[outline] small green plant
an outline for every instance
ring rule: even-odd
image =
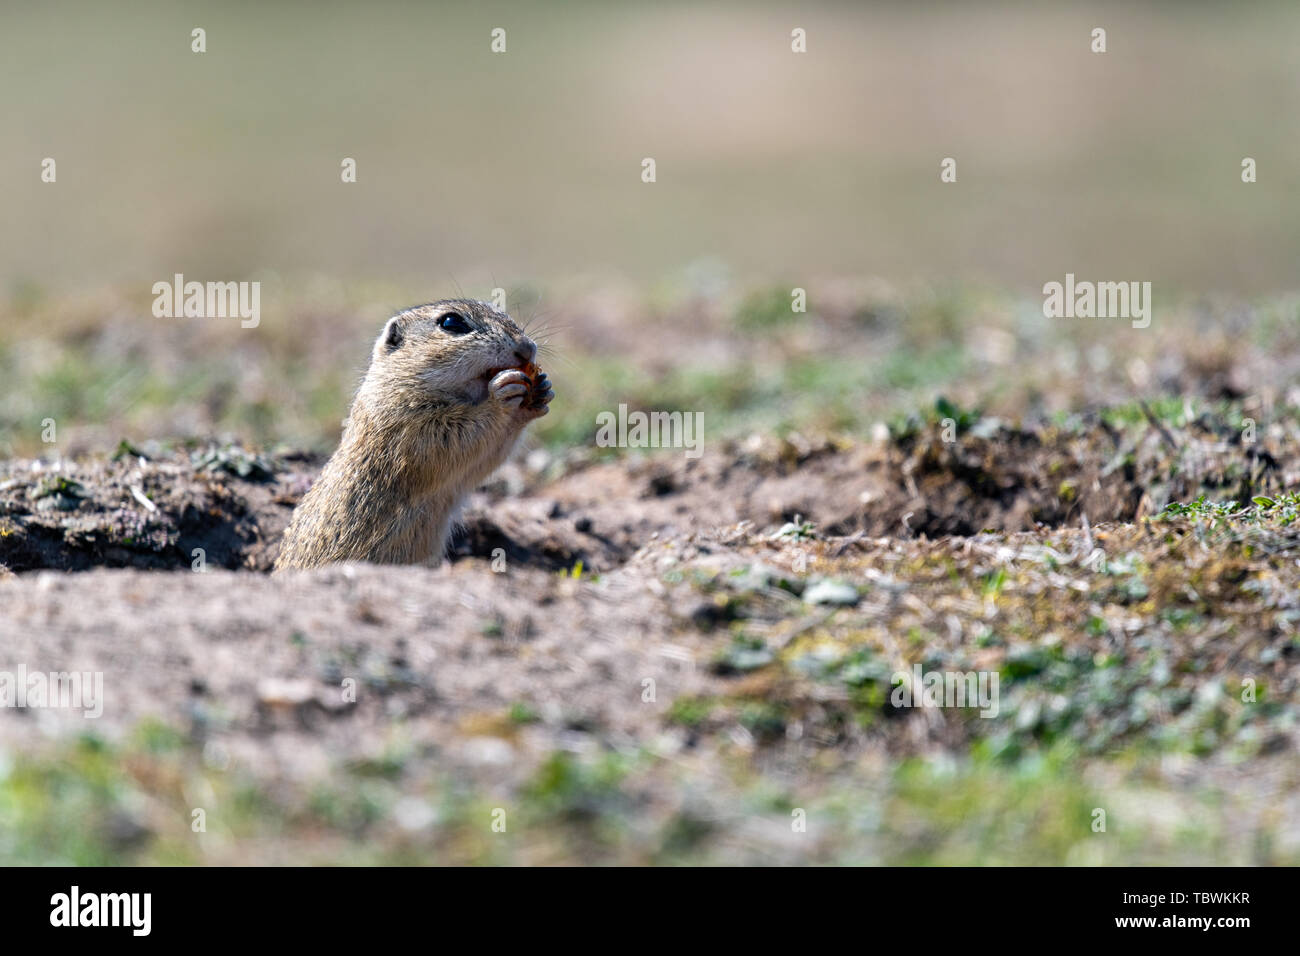
[[[517,701],[511,705],[508,714],[508,718],[511,723],[519,725],[529,724],[538,722],[541,718],[537,711],[532,708],[529,704],[521,701]]]
[[[210,472],[222,472],[251,482],[265,482],[274,479],[275,466],[267,459],[235,446],[228,446],[220,448],[213,447],[191,455],[192,462],[197,469]]]
[[[707,721],[714,709],[714,703],[709,699],[697,697],[682,697],[673,701],[666,716],[669,722],[693,729],[698,729]]]
[[[739,674],[758,669],[768,665],[774,660],[774,653],[767,648],[763,639],[738,633],[733,639],[730,645],[714,659],[712,666],[713,672],[724,675]]]
[[[813,539],[817,537],[815,525],[811,522],[803,519],[802,515],[796,515],[794,521],[785,523],[774,535],[774,539],[788,539],[800,541]]]
[[[1252,498],[1250,505],[1244,506],[1234,500],[1215,502],[1207,500],[1204,493],[1191,503],[1170,502],[1156,520],[1183,518],[1210,520],[1215,525],[1230,522],[1241,522],[1255,524],[1266,522],[1285,528],[1300,518],[1300,494],[1288,493],[1275,496],[1258,495]]]
[[[935,402],[934,411],[935,417],[940,421],[947,419],[952,420],[959,435],[969,431],[982,417],[981,412],[970,409],[962,409],[945,397],[941,396]]]
[[[735,315],[735,321],[738,326],[745,329],[765,329],[787,323],[797,318],[799,314],[793,311],[791,293],[789,287],[775,287],[752,294],[744,300]]]

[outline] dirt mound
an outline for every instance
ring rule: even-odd
[[[137,455],[120,455],[111,460],[9,462],[0,466],[0,564],[16,572],[45,568],[80,571],[96,567],[133,567],[145,569],[190,568],[198,564],[232,568],[268,568],[267,546],[275,547],[290,500],[283,497],[294,478],[273,479],[269,465],[249,456],[225,456],[225,460],[201,455],[149,460]]]
[[[452,549],[455,560],[474,557],[548,569],[610,570],[652,539],[751,522],[758,531],[803,521],[833,535],[936,537],[1048,527],[1131,520],[1157,512],[1169,501],[1208,497],[1241,501],[1300,482],[1300,453],[1277,435],[1245,443],[1238,428],[1204,417],[1177,431],[1157,420],[1120,430],[1097,418],[1070,426],[1021,430],[990,421],[920,423],[870,443],[791,436],[733,441],[694,461],[670,452],[600,461],[583,452],[551,466],[548,480],[512,463],[488,489],[473,495]],[[83,570],[95,567],[190,568],[197,562],[230,569],[269,571],[290,513],[322,463],[302,456],[261,457],[236,449],[210,449],[149,460],[131,452],[107,461],[13,462],[0,466],[0,565],[16,573],[40,569]]]

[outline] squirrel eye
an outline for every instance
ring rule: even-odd
[[[462,315],[453,312],[443,315],[438,322],[439,328],[454,334],[460,335],[473,331],[467,321]]]

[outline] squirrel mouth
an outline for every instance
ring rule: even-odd
[[[499,374],[505,371],[517,370],[522,372],[528,377],[530,381],[535,379],[539,370],[535,363],[526,363],[528,364],[498,367],[488,370],[483,377],[484,381],[489,382]]]

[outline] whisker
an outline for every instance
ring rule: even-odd
[[[547,357],[548,361],[552,359],[565,363],[570,368],[576,370],[578,367],[574,361],[561,353],[548,349],[543,348],[538,350]]]
[[[565,325],[563,326],[547,326],[534,330],[529,330],[530,336],[536,338],[544,338],[558,333],[571,331],[574,327],[573,325]]]
[[[526,321],[521,324],[525,331],[531,334],[536,322],[540,319],[548,319],[557,314],[554,310],[538,310],[529,314]]]

